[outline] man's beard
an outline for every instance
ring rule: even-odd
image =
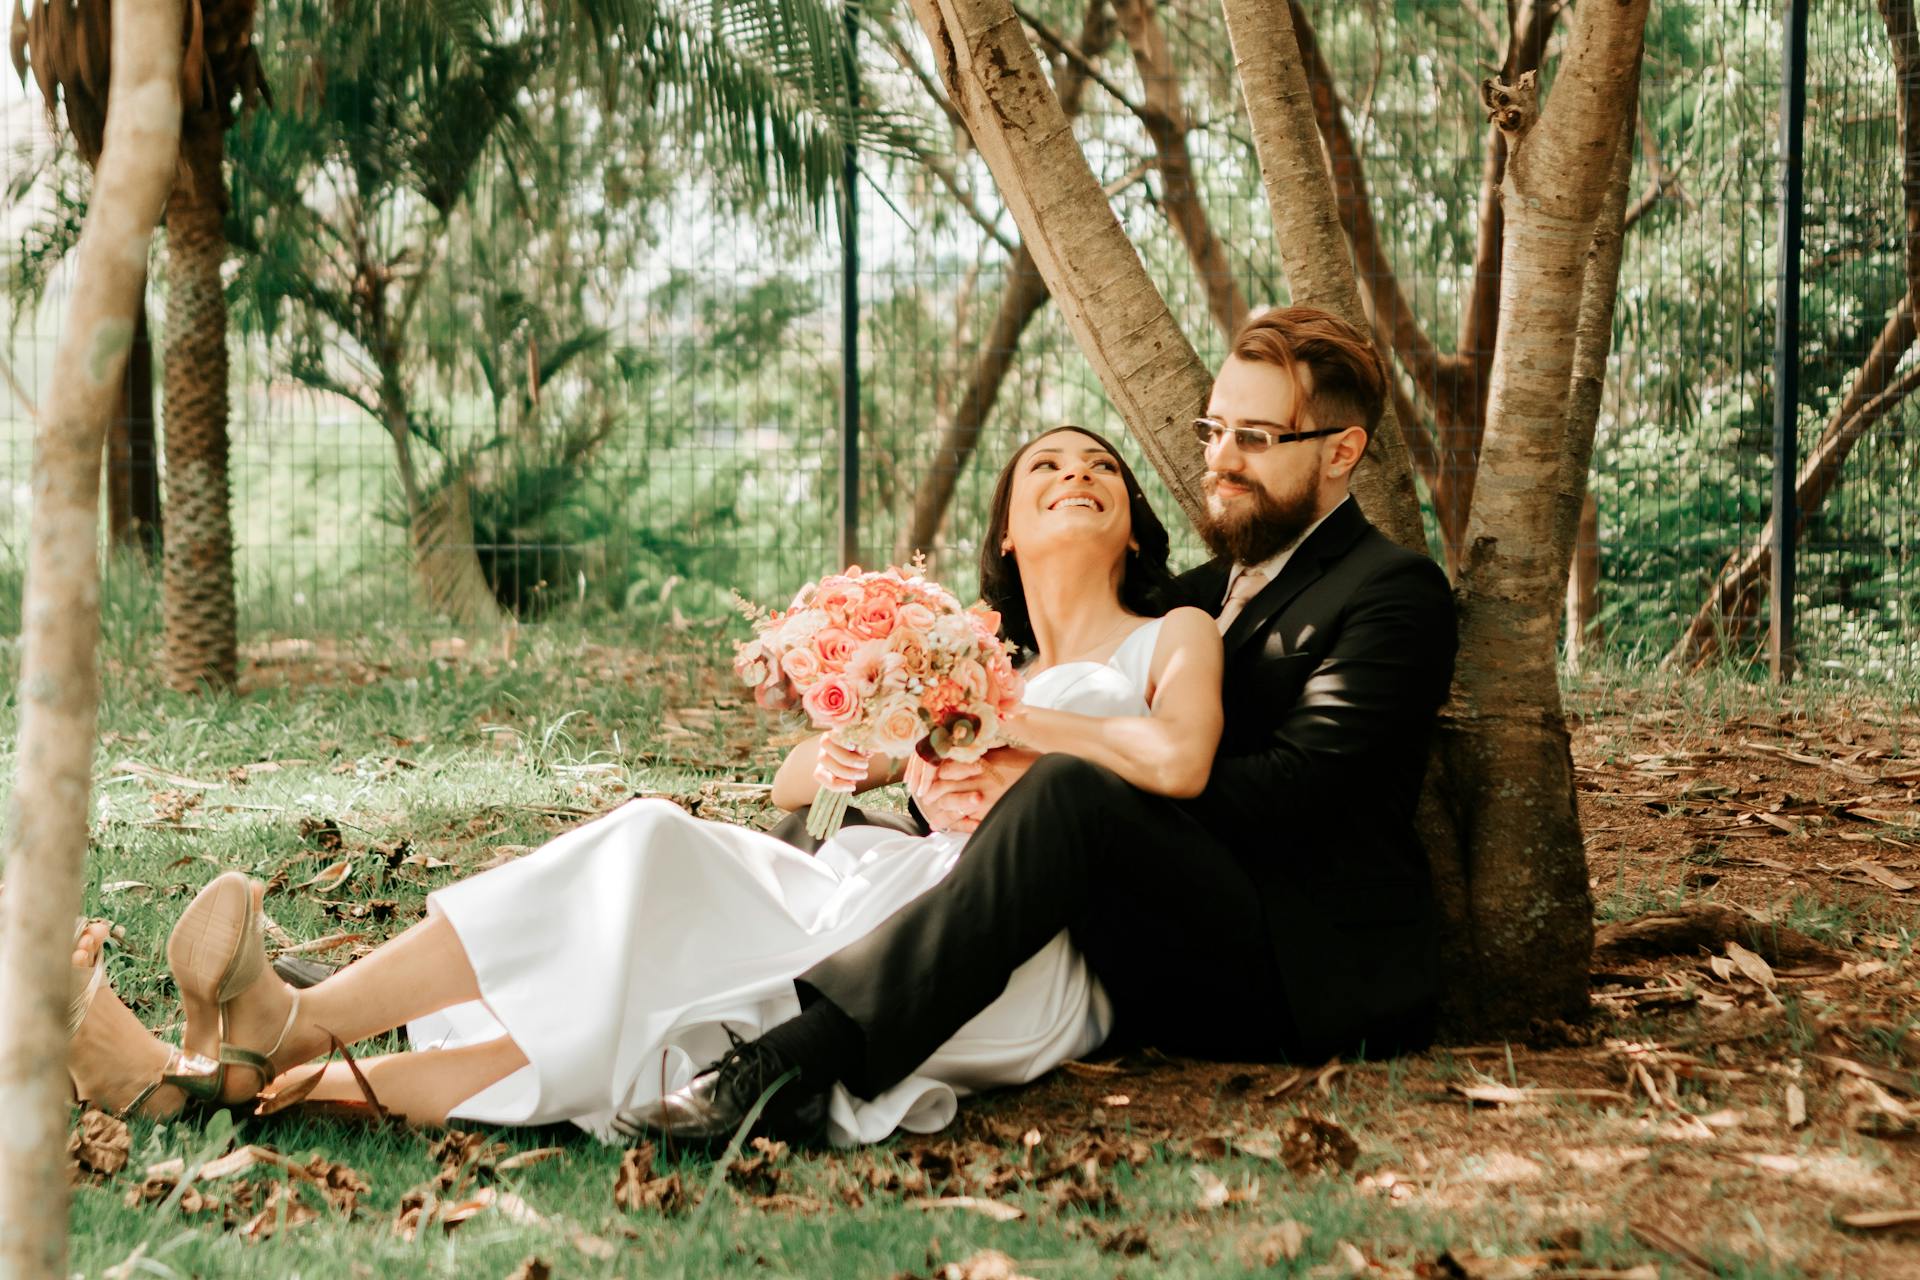
[[[1311,475],[1292,493],[1278,497],[1253,476],[1243,472],[1230,477],[1248,489],[1246,499],[1229,505],[1224,513],[1216,513],[1210,501],[1199,533],[1213,553],[1241,564],[1255,565],[1292,546],[1317,519],[1317,488]],[[1208,473],[1206,491],[1211,495],[1216,483],[1216,473]]]

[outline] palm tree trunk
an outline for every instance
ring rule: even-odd
[[[1603,371],[1617,281],[1619,220],[1624,210],[1625,173],[1619,171],[1637,86],[1648,0],[1581,6],[1545,111],[1537,111],[1532,75],[1511,86],[1487,82],[1482,92],[1507,141],[1509,158],[1502,185],[1505,225],[1500,315],[1485,435],[1459,579],[1460,647],[1452,700],[1441,718],[1439,743],[1456,844],[1434,850],[1436,878],[1464,886],[1473,968],[1457,993],[1472,1003],[1466,1021],[1476,1027],[1517,1027],[1541,1017],[1578,1017],[1587,1008],[1592,909],[1573,788],[1570,742],[1558,688],[1557,643],[1571,544],[1586,483],[1593,424],[1569,420],[1570,405]],[[1612,212],[1612,227],[1600,226],[1603,204]]]
[[[110,75],[114,104],[76,261],[72,298],[47,397],[35,430],[31,519],[18,688],[17,770],[0,855],[8,879],[0,903],[0,1081],[6,1085],[4,1141],[0,1141],[0,1277],[66,1276],[69,1172],[65,1150],[68,1109],[66,1012],[73,921],[79,909],[90,818],[91,767],[97,732],[98,540],[100,462],[107,425],[117,411],[147,253],[178,157],[181,0],[119,0],[114,9]]]
[[[107,493],[109,541],[114,547],[140,548],[150,559],[156,558],[160,544],[158,472],[155,451],[152,343],[143,288],[128,361],[123,409],[110,426],[107,450]]]
[[[169,687],[182,692],[233,687],[236,676],[236,630],[229,472],[227,318],[221,274],[227,247],[224,235],[223,134],[210,113],[193,113],[183,128],[181,181],[168,205],[166,217],[169,277],[165,390],[165,452],[167,487],[164,545],[164,673]]]
[[[1203,508],[1204,457],[1187,424],[1205,405],[1212,378],[1151,280],[1086,159],[1008,0],[913,0],[914,13],[930,39],[943,83],[993,176],[1049,291],[1119,414],[1190,519],[1197,519]]]

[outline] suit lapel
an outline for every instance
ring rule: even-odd
[[[1276,578],[1253,597],[1231,625],[1223,638],[1225,656],[1230,661],[1241,646],[1323,574],[1327,563],[1345,554],[1368,525],[1356,504],[1350,497],[1294,551]]]

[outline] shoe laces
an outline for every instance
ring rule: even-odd
[[[729,1027],[724,1028],[733,1047],[710,1068],[716,1075],[714,1094],[738,1113],[744,1114],[773,1086],[792,1070],[792,1065],[778,1050],[758,1040],[746,1040]]]

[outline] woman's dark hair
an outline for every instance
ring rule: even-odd
[[[1138,546],[1125,557],[1119,592],[1121,606],[1137,615],[1151,617],[1165,612],[1174,577],[1168,567],[1169,535],[1148,502],[1135,475],[1117,448],[1105,438],[1083,427],[1063,423],[1029,440],[1015,453],[1000,473],[992,496],[989,521],[980,550],[980,597],[1001,616],[1004,636],[1016,649],[1037,650],[1016,557],[1000,550],[1007,531],[1013,479],[1025,454],[1042,438],[1064,431],[1074,431],[1096,442],[1112,455],[1120,470],[1129,501],[1132,541]]]

